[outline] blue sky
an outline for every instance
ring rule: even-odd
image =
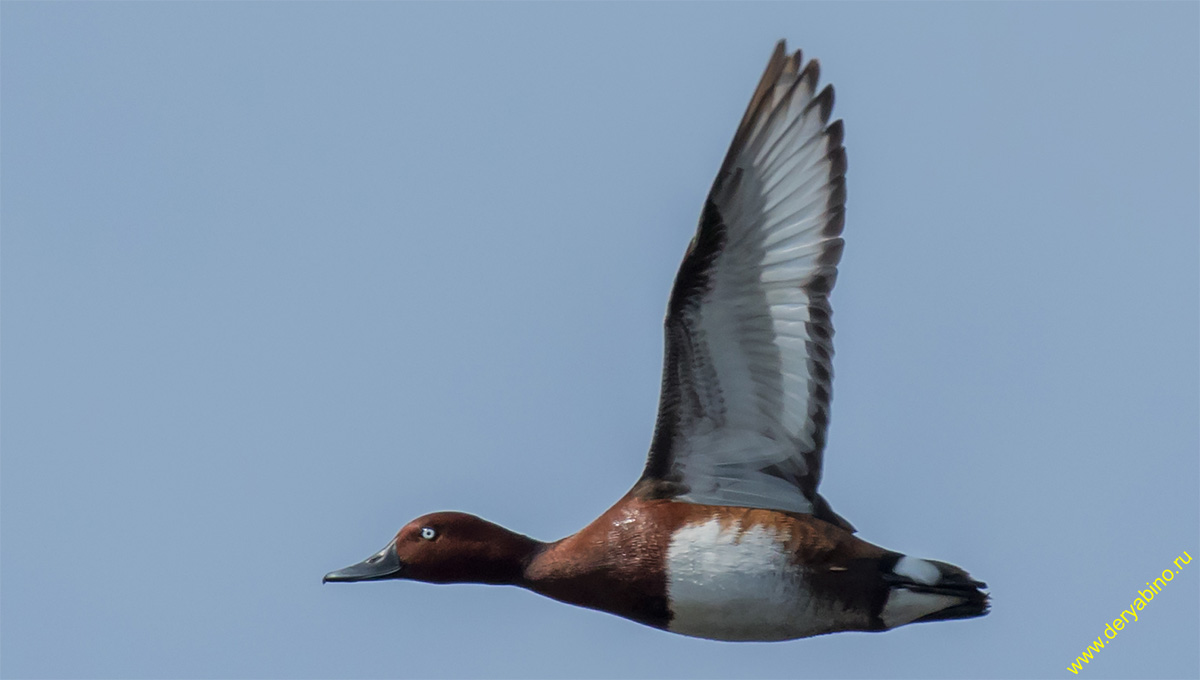
[[[1067,665],[1180,553],[1200,554],[1200,275],[1200,72],[1197,3],[784,4],[3,3],[0,30],[0,223],[2,238],[1,674],[7,677],[1068,677]],[[834,296],[837,370],[823,494],[875,544],[962,565],[991,585],[995,611],[983,619],[772,644],[729,644],[683,638],[509,588],[388,583],[321,586],[321,575],[370,555],[410,518],[439,509],[467,510],[543,540],[581,528],[624,493],[640,473],[656,410],[666,296],[710,182],[773,44],[780,36],[822,60],[824,81],[834,82],[849,155],[847,245]],[[1192,563],[1078,677],[1197,677],[1200,564]]]

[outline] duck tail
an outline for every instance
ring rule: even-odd
[[[890,629],[910,623],[979,617],[988,614],[990,607],[990,596],[983,590],[987,584],[974,579],[963,569],[947,563],[894,554],[891,565],[884,563],[884,580],[889,586],[889,593],[879,615],[884,628]]]

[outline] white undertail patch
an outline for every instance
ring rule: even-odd
[[[894,628],[914,621],[919,618],[942,610],[961,602],[963,598],[947,595],[914,592],[902,587],[892,589],[881,613],[881,618],[887,628]]]
[[[941,580],[941,570],[934,564],[928,561],[908,556],[900,558],[892,570],[895,574],[909,579],[916,583],[927,585],[935,585]]]

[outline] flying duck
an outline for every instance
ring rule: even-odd
[[[841,119],[830,123],[833,87],[818,89],[819,65],[778,42],[723,160],[673,285],[665,321],[666,350],[658,415],[645,468],[631,490],[591,524],[561,540],[543,543],[466,513],[438,512],[412,520],[381,550],[361,563],[325,575],[326,583],[398,579],[437,583],[474,583],[515,585],[567,603],[600,610],[682,635],[728,641],[777,641],[841,631],[882,631],[911,623],[983,616],[990,608],[986,585],[951,564],[908,556],[864,542],[818,492],[830,408],[833,352],[830,296],[843,247],[846,160]]]

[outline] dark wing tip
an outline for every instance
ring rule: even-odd
[[[843,231],[845,223],[845,209],[843,204],[829,209],[827,221],[822,233],[827,236],[839,236]]]
[[[830,148],[837,147],[841,147],[844,141],[844,124],[841,118],[829,124],[825,131],[826,136],[828,140],[828,145]]]
[[[816,259],[821,266],[836,266],[840,261],[844,248],[844,240],[839,237],[830,240],[824,251]]]
[[[826,203],[827,210],[837,207],[844,207],[846,199],[845,177],[841,176],[836,176],[831,179],[830,184],[830,193]]]
[[[831,150],[827,155],[831,165],[830,172],[830,177],[843,177],[846,172],[848,164],[845,149],[840,146],[835,146]]]
[[[827,84],[813,100],[809,103],[807,108],[819,107],[819,113],[822,124],[827,123],[831,114],[834,103],[834,89],[832,84]]]
[[[810,92],[815,91],[820,75],[820,63],[818,59],[814,58],[808,62],[798,79],[803,81],[805,86]]]
[[[826,265],[818,268],[801,284],[806,291],[813,295],[827,296],[832,290],[836,282],[837,274],[836,266]],[[840,260],[840,250],[837,254]]]

